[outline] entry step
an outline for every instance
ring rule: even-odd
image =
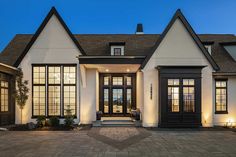
[[[93,122],[93,126],[96,127],[120,127],[124,126],[128,127],[141,126],[141,121],[136,121],[131,119],[125,120],[118,119],[116,120],[110,120],[106,119],[108,120],[95,121]]]

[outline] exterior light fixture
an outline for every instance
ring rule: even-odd
[[[107,72],[109,72],[109,69],[104,70]]]
[[[128,72],[130,72],[130,69],[125,70]]]

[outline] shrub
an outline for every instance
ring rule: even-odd
[[[46,117],[44,116],[38,116],[36,120],[37,122],[37,126],[39,127],[43,127],[45,125]]]
[[[64,125],[67,127],[72,127],[74,123],[74,116],[73,116],[69,105],[68,104],[66,111],[65,120],[64,121]]]
[[[54,127],[58,127],[60,122],[58,121],[60,121],[58,117],[57,116],[53,116],[49,118],[49,122],[50,126]]]

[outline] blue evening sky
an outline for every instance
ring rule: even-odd
[[[189,22],[197,33],[219,33],[236,34],[236,0],[0,0],[0,52],[16,34],[31,34],[35,32],[53,5],[54,5],[70,29],[74,34],[133,34],[137,23],[143,23],[144,27],[144,32],[147,34],[161,33],[166,26],[176,10],[176,9],[180,8]]]

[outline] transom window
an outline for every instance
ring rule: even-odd
[[[225,80],[216,80],[215,83],[215,109],[216,113],[226,113],[227,111],[227,81]]]
[[[112,77],[112,84],[115,85],[123,85],[123,77]]]
[[[8,112],[9,110],[9,99],[8,101],[9,93],[9,86],[7,81],[0,81],[1,82],[0,85],[0,96],[1,94],[0,99],[0,111],[3,112]]]
[[[66,114],[66,110],[70,109],[73,115],[77,114],[76,113],[76,66],[72,65],[33,65],[33,116],[45,115],[46,116],[63,116]]]

